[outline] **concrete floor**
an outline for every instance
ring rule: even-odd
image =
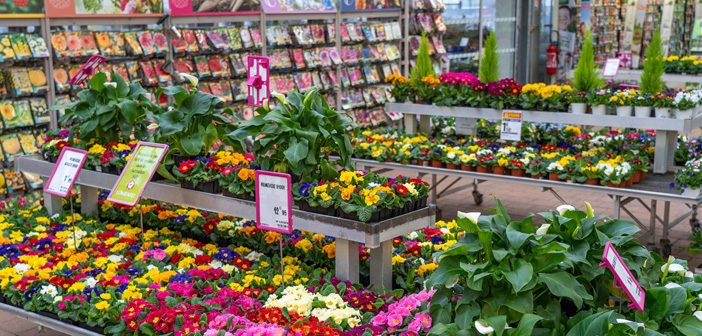
[[[536,213],[553,209],[563,203],[549,192],[542,192],[540,188],[499,182],[485,182],[480,184],[480,190],[484,195],[484,200],[481,206],[474,205],[470,188],[445,196],[439,200],[438,205],[441,210],[441,216],[445,219],[455,218],[456,211],[480,211],[484,213],[490,213],[487,209],[495,206],[495,198],[501,199],[512,218],[522,218],[531,213]],[[570,204],[579,208],[585,209],[584,201],[590,202],[596,214],[614,215],[613,201],[601,194],[562,190],[557,190],[560,196]],[[64,334],[49,330],[40,331],[37,326],[25,320],[0,312],[0,336],[27,336],[36,335],[59,336]],[[702,264],[702,255],[690,256],[685,249],[689,243],[690,228],[688,220],[684,220],[670,231],[670,239],[673,245],[672,253],[675,257],[687,259],[692,267]],[[640,203],[631,203],[628,209],[644,223],[648,223],[649,213]],[[671,218],[675,218],[686,211],[686,207],[682,204],[672,203],[671,208]],[[639,243],[647,243],[650,236],[645,229],[638,236]],[[464,179],[455,186],[470,184],[472,180]],[[659,240],[661,233],[659,224],[656,234]],[[658,212],[661,216],[663,205],[659,203]],[[629,219],[630,217],[623,213],[622,218]]]

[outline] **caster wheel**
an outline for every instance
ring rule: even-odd
[[[702,229],[702,227],[700,224],[699,220],[695,219],[697,218],[693,218],[689,221],[693,232],[696,232],[694,231],[698,230]]]
[[[483,194],[476,190],[472,192],[472,194],[474,199],[474,203],[477,205],[481,205],[483,201]]]
[[[649,251],[652,251],[656,253],[660,254],[660,250],[659,246],[654,243],[648,243],[646,246]]]

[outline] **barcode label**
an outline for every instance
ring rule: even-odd
[[[521,141],[522,116],[521,112],[503,112],[502,121],[502,126],[500,140]]]

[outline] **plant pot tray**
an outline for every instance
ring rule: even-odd
[[[49,313],[40,313],[32,312],[4,303],[0,303],[0,311],[2,311],[17,318],[27,320],[32,323],[34,323],[56,331],[70,335],[83,336],[101,336],[105,334],[91,330],[47,316],[53,314]]]

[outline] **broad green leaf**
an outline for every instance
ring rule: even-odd
[[[193,134],[183,135],[180,139],[181,146],[185,153],[180,154],[188,155],[192,156],[199,155],[202,149],[203,142],[201,137],[198,132],[194,132]]]
[[[533,273],[533,269],[532,265],[528,262],[522,259],[516,259],[514,262],[510,271],[504,273],[505,277],[510,283],[513,287],[514,293],[519,293],[524,287],[528,283],[532,280]]]
[[[553,295],[571,299],[579,309],[582,307],[583,297],[576,292],[576,287],[583,287],[571,274],[562,271],[555,273],[541,273],[538,277],[538,281],[545,284],[549,289]]]
[[[523,245],[526,240],[533,236],[528,233],[523,233],[521,230],[521,224],[518,222],[512,222],[507,226],[506,231],[507,238],[509,242],[512,249],[517,250]]]
[[[116,105],[119,107],[121,115],[131,124],[134,124],[137,118],[137,105],[135,101],[127,99],[125,99],[120,102]]]
[[[537,315],[531,314],[526,314],[522,316],[520,321],[517,327],[511,335],[512,336],[531,336],[535,325],[544,318]]]
[[[293,167],[297,166],[300,161],[304,159],[307,155],[308,147],[308,143],[307,139],[299,139],[294,137],[290,139],[290,144],[287,150],[284,151],[285,158]]]
[[[216,141],[217,139],[217,130],[214,124],[210,123],[206,128],[204,133],[203,142],[203,147],[206,152],[210,150],[210,149]]]
[[[702,332],[702,321],[693,316],[683,314],[679,314],[674,317],[673,323],[676,329],[684,335],[687,336],[699,336]]]
[[[506,316],[504,315],[500,315],[498,316],[494,316],[483,319],[486,323],[494,329],[494,332],[496,336],[500,336],[504,333],[506,322]]]
[[[475,318],[479,316],[480,310],[476,303],[472,304],[466,304],[458,305],[456,309],[456,314],[455,321],[459,328],[464,329],[469,329],[473,327],[473,322]]]
[[[97,73],[93,75],[91,79],[89,80],[89,84],[91,88],[97,91],[101,91],[103,90],[105,86],[104,84],[107,80],[107,74],[106,74],[102,72],[97,72]]]
[[[646,302],[645,302],[647,310],[649,310],[651,319],[656,320],[661,320],[665,318],[668,314],[669,309],[671,300],[670,293],[667,288],[661,287],[657,287],[646,290]]]
[[[598,335],[603,336],[607,334],[608,329],[611,317],[614,312],[615,311],[610,310],[595,314],[586,318],[574,326],[565,336],[593,336]]]
[[[627,236],[632,236],[640,231],[639,227],[631,221],[625,220],[616,219],[605,222],[603,225],[597,227],[600,231],[606,234],[610,237]]]

